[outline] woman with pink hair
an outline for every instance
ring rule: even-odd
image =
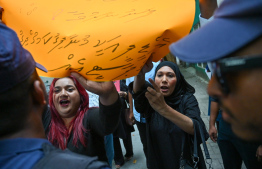
[[[76,73],[72,73],[72,76],[61,78],[55,78],[51,83],[49,95],[49,103],[50,107],[43,117],[43,122],[47,137],[50,142],[57,147],[63,149],[67,148],[74,152],[85,155],[92,156],[98,156],[98,160],[107,162],[107,160],[104,143],[104,136],[114,132],[118,124],[120,115],[121,103],[113,82],[97,82],[86,80]],[[89,108],[89,98],[86,90],[99,95],[99,108]]]

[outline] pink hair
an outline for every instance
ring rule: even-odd
[[[49,126],[48,140],[54,145],[62,149],[66,149],[70,132],[69,130],[72,126],[72,128],[71,132],[73,132],[73,145],[77,147],[78,139],[85,148],[87,146],[87,142],[85,136],[83,134],[89,132],[84,128],[83,124],[83,120],[85,112],[87,112],[89,108],[89,98],[88,94],[84,88],[82,86],[73,76],[69,76],[68,78],[72,79],[80,95],[80,106],[75,116],[71,122],[70,121],[69,129],[67,128],[64,123],[62,119],[56,109],[53,102],[53,96],[54,88],[56,81],[60,79],[58,78],[54,78],[50,86],[49,98],[49,102],[51,114],[51,122]],[[66,139],[64,142],[64,138]]]

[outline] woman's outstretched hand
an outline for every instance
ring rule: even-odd
[[[112,81],[106,82],[98,82],[92,81],[87,79],[81,75],[75,72],[72,72],[71,75],[74,76],[85,89],[100,96],[100,100],[103,105],[110,105],[114,103],[115,103],[118,98],[118,92],[117,92],[114,84]]]
[[[161,93],[160,89],[155,83],[152,79],[149,79],[150,83],[153,85],[154,89],[150,87],[147,88],[147,93],[146,91],[145,95],[149,102],[152,108],[156,111],[162,115],[164,115],[162,114],[167,111],[164,110],[166,110],[168,106],[165,101],[164,98],[163,94]]]

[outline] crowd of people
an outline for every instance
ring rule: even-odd
[[[262,87],[262,0],[225,0],[217,9],[216,0],[200,0],[201,18],[206,19],[208,23],[184,38],[170,45],[170,50],[173,55],[186,62],[193,63],[208,62],[213,76],[210,81],[207,89],[211,99],[209,134],[201,117],[198,102],[194,95],[196,89],[188,83],[180,71],[178,65],[170,61],[163,61],[153,64],[151,56],[136,76],[120,81],[120,90],[118,91],[113,82],[92,82],[74,71],[67,77],[53,79],[50,88],[49,94],[46,93],[45,86],[35,69],[46,72],[45,66],[35,62],[31,53],[22,47],[16,33],[2,22],[0,25],[0,168],[81,168],[104,169],[112,168],[112,162],[114,158],[116,168],[120,168],[134,156],[131,133],[135,130],[132,125],[127,124],[125,117],[125,108],[130,107],[130,119],[137,125],[146,160],[145,166],[149,169],[176,169],[190,165],[194,168],[206,169],[206,162],[200,147],[210,137],[214,142],[218,141],[225,169],[240,169],[243,160],[248,169],[262,169],[261,159],[262,155],[262,115],[261,111]],[[90,106],[89,92],[98,96],[98,105]],[[220,110],[222,117],[219,121],[218,133],[215,124],[217,115]],[[119,139],[123,140],[126,153],[124,156]],[[187,163],[182,163],[181,159],[186,159]]]

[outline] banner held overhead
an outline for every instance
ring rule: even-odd
[[[72,1],[52,0],[0,0],[0,6],[4,8],[3,17],[3,22],[16,31],[23,47],[30,51],[35,60],[43,65],[48,69],[49,73],[38,72],[40,76],[49,77],[64,77],[69,75],[71,71],[76,71],[88,79],[96,81],[111,81],[128,78],[137,74],[143,66],[148,58],[153,54],[153,61],[157,61],[169,53],[168,46],[189,33],[192,26],[195,12],[195,0],[189,0],[101,0],[76,0]]]

